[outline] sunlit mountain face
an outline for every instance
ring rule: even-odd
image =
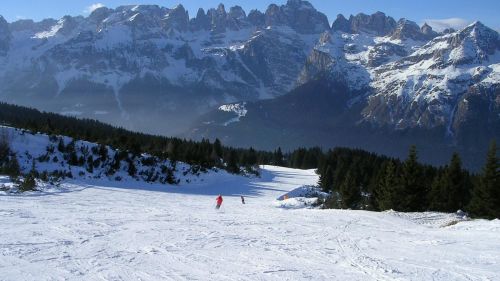
[[[426,24],[420,26],[407,19],[395,19],[380,12],[370,15],[338,16],[330,26],[328,18],[306,1],[292,0],[283,5],[270,5],[266,11],[253,10],[248,13],[238,6],[227,8],[222,5],[207,11],[201,9],[191,18],[182,5],[166,8],[153,5],[131,5],[110,9],[103,7],[95,10],[87,17],[66,17],[41,21],[22,20],[10,23],[0,17],[0,100],[73,116],[97,119],[131,129],[158,134],[219,138],[232,145],[273,149],[279,146],[290,148],[318,145],[327,148],[339,145],[359,147],[398,156],[404,155],[410,143],[417,143],[421,149],[424,162],[443,163],[455,149],[474,161],[486,148],[490,139],[500,137],[499,33],[477,21],[461,30],[448,30],[438,33]]]

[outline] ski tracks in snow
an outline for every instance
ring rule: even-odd
[[[394,277],[395,274],[402,274],[398,270],[389,266],[380,259],[367,255],[350,236],[349,230],[352,225],[358,223],[360,219],[357,219],[348,221],[345,225],[341,226],[341,231],[337,239],[337,241],[343,255],[352,267],[353,267],[369,277],[373,278],[375,280],[402,280],[397,277]]]
[[[493,222],[470,222],[464,227],[439,228],[416,224],[405,217],[398,217],[391,214],[341,210],[281,209],[274,204],[275,198],[302,185],[314,184],[318,177],[312,172],[266,166],[261,179],[244,179],[227,176],[197,186],[205,192],[196,191],[190,186],[184,193],[181,186],[174,192],[149,188],[145,190],[88,186],[75,192],[66,191],[59,194],[39,196],[0,196],[0,277],[2,281],[21,280],[265,280],[500,280],[500,275],[496,261],[500,260],[500,250],[497,242],[499,227]],[[223,212],[212,209],[216,194],[233,186],[239,191],[253,190],[246,198],[246,205],[242,205],[239,196],[224,196]]]

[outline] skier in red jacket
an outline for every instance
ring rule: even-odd
[[[221,195],[219,194],[216,200],[216,209],[220,209],[221,205],[222,205],[223,199]]]

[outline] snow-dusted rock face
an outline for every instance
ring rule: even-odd
[[[273,98],[285,94],[293,88],[304,61],[322,32],[330,30],[326,16],[316,10],[307,1],[291,0],[281,6],[271,5],[265,13],[253,11],[248,15],[239,5],[228,9],[222,4],[215,9],[199,10],[195,18],[190,18],[182,4],[170,9],[153,5],[134,5],[122,6],[115,9],[99,8],[86,17],[64,17],[59,20],[47,20],[40,22],[25,20],[9,23],[0,17],[0,100],[32,106],[47,110],[94,118],[135,129],[174,134],[200,114],[223,103]],[[158,128],[158,122],[148,127],[143,120],[138,121],[145,112],[155,115],[155,121],[176,118],[187,120]],[[107,113],[98,115],[94,112]]]
[[[397,27],[392,34],[391,39],[400,40],[411,39],[419,41],[424,41],[428,39],[432,39],[432,28],[423,26],[427,33],[427,35],[423,32],[419,26],[414,22],[406,19],[402,19],[398,21]],[[430,30],[427,29],[430,28]]]
[[[423,23],[425,24],[421,27],[421,32],[425,35],[430,38],[433,38],[438,36],[438,33],[433,30],[431,26],[430,27],[427,23]]]
[[[280,97],[320,76],[327,76],[334,84],[343,83],[349,91],[346,107],[365,103],[364,109],[358,121],[401,128],[446,126],[451,132],[459,130],[459,124],[476,117],[477,103],[464,99],[465,95],[475,97],[493,112],[488,122],[497,122],[499,68],[498,33],[477,22],[461,31],[448,30],[438,35],[427,23],[421,27],[406,19],[396,20],[382,13],[351,15],[348,19],[340,14],[330,28],[326,15],[318,11],[308,1],[290,0],[284,5],[271,5],[264,11],[253,10],[247,13],[240,6],[226,7],[222,4],[207,11],[200,9],[192,19],[182,5],[169,8],[152,5],[126,5],[115,9],[99,8],[86,17],[66,17],[56,20],[50,19],[39,22],[24,20],[8,23],[0,16],[0,100],[34,107],[55,112],[93,118],[135,130],[173,135],[183,132],[204,113],[217,109],[224,104],[249,102]]]
[[[383,126],[388,125],[397,129],[411,128],[415,127],[429,129],[440,127],[446,128],[446,135],[451,136],[480,112],[491,112],[483,122],[493,124],[500,123],[500,116],[498,111],[499,85],[500,42],[497,32],[477,22],[459,31],[438,36],[429,26],[425,25],[421,28],[413,22],[403,19],[398,22],[397,26],[389,35],[382,37],[374,36],[367,32],[357,33],[340,31],[342,18],[340,15],[336,22],[338,27],[323,35],[309,56],[298,80],[299,84],[306,83],[321,73],[330,75],[332,80],[344,82],[351,90],[352,102],[366,103],[361,114],[361,120]],[[479,101],[468,103],[468,98]],[[366,22],[370,19],[362,16]]]
[[[491,116],[481,122],[500,122],[498,100],[500,96],[499,85],[500,43],[497,32],[486,27],[477,22],[460,31],[435,38],[408,56],[372,70],[373,79],[371,83],[375,93],[368,99],[368,105],[363,113],[365,119],[376,123],[391,124],[399,128],[414,127],[432,128],[438,126],[445,126],[449,135],[460,129],[461,124],[469,120],[465,116],[470,114],[475,115],[480,112],[490,112]],[[467,106],[469,99],[481,100],[481,106],[473,101]]]
[[[368,15],[361,13],[355,16],[350,16],[348,21],[343,15],[339,15],[332,25],[332,30],[336,31],[340,31],[348,33],[367,33],[379,36],[383,36],[390,35],[396,28],[397,22],[391,17],[387,16],[381,12],[377,12],[374,14]]]

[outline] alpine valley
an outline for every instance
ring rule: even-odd
[[[0,100],[63,114],[96,119],[137,131],[197,138],[220,138],[224,144],[235,146],[253,146],[260,149],[291,149],[301,146],[319,146],[326,148],[337,146],[355,147],[399,157],[405,155],[409,145],[416,143],[423,161],[440,165],[448,160],[452,152],[458,151],[471,169],[479,167],[491,138],[500,140],[500,42],[498,32],[477,21],[460,30],[435,31],[427,24],[420,26],[406,18],[397,20],[380,12],[370,15],[360,14],[346,18],[340,14],[330,26],[329,19],[306,1],[290,0],[284,5],[270,5],[265,12],[253,10],[248,13],[238,6],[227,9],[221,4],[216,9],[200,10],[192,19],[182,5],[166,8],[152,5],[124,6],[113,9],[103,7],[95,10],[87,17],[66,16],[58,20],[48,19],[38,22],[23,20],[9,23],[0,15]]]

